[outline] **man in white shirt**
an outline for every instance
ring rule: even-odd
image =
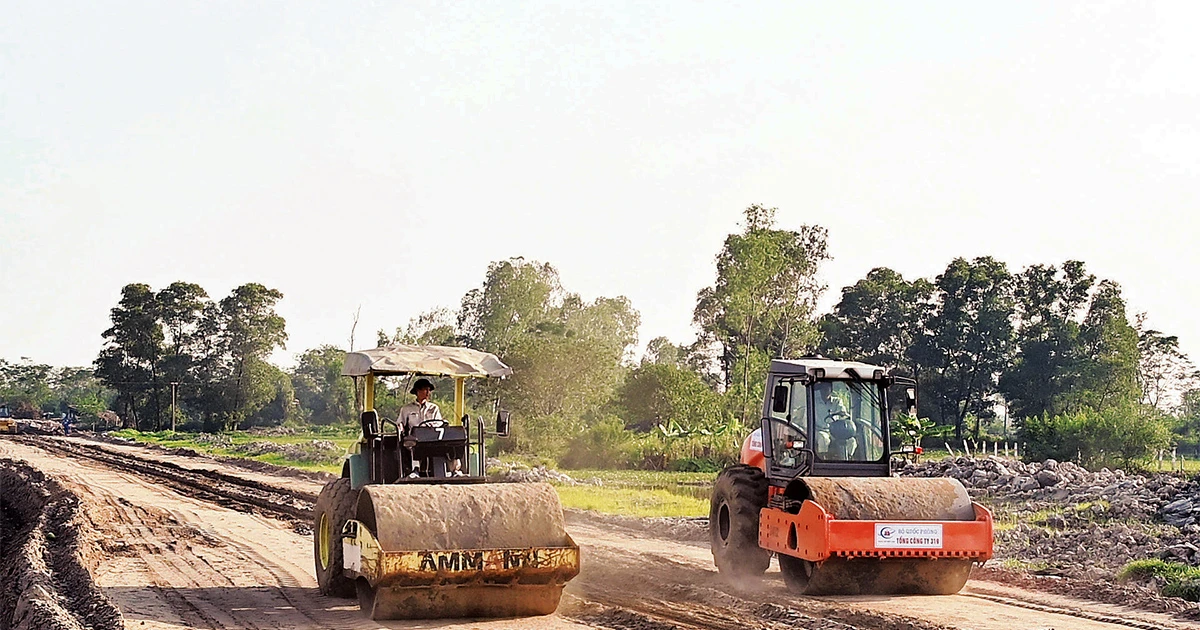
[[[419,378],[413,385],[410,392],[416,396],[416,401],[401,407],[397,420],[397,425],[410,429],[420,425],[427,420],[442,420],[439,407],[429,399],[434,388],[431,382],[424,378]]]
[[[400,410],[397,420],[397,425],[405,427],[410,430],[429,420],[443,420],[438,406],[429,399],[434,388],[431,382],[424,378],[420,378],[413,385],[410,392],[416,396],[416,401],[403,406]],[[461,460],[455,458],[449,462],[452,476],[463,476],[464,474],[461,470]],[[420,474],[414,470],[409,477],[416,477]]]

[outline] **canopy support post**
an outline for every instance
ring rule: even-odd
[[[465,413],[465,377],[455,377],[455,384],[454,398],[455,417],[455,421],[461,421]]]

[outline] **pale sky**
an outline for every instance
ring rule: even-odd
[[[826,307],[872,267],[889,266],[909,276],[935,276],[956,256],[994,255],[1017,270],[1029,264],[1083,259],[1092,273],[1120,282],[1133,314],[1148,311],[1150,326],[1181,337],[1185,351],[1200,355],[1196,286],[1200,152],[1200,10],[1195,3],[933,2],[806,3],[584,2],[57,2],[0,0],[0,358],[85,366],[95,359],[122,285],[143,281],[158,290],[176,279],[201,284],[218,300],[239,284],[255,281],[280,290],[290,340],[280,362],[321,343],[347,344],[354,312],[360,305],[359,346],[434,306],[456,307],[464,292],[481,284],[488,262],[519,255],[555,264],[566,287],[586,297],[627,295],[642,315],[641,342],[660,335],[688,342],[696,292],[714,280],[714,257],[751,202],[777,207],[780,228],[816,223],[828,228],[834,260],[825,265]]]

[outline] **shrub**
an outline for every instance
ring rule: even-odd
[[[1181,598],[1188,601],[1195,602],[1200,601],[1200,579],[1192,579],[1175,582],[1171,582],[1162,588],[1162,593],[1164,596]]]
[[[1144,581],[1159,577],[1166,582],[1161,591],[1164,596],[1177,597],[1190,601],[1200,601],[1200,568],[1190,566],[1177,562],[1171,562],[1158,559],[1145,559],[1131,562],[1121,569],[1117,574],[1118,580],[1127,580]]]
[[[560,413],[548,416],[516,417],[512,420],[511,436],[506,439],[493,440],[489,447],[489,453],[518,453],[554,457],[565,451],[573,437],[580,434],[579,420],[569,418]]]
[[[1170,431],[1166,422],[1152,410],[1140,405],[1122,405],[1099,411],[1088,409],[1069,414],[1028,418],[1022,423],[1022,437],[1028,444],[1027,457],[1035,460],[1042,459],[1074,460],[1078,457],[1083,465],[1092,467],[1110,465],[1128,466],[1134,461],[1149,456],[1154,450],[1166,447],[1170,442]]]
[[[643,435],[640,441],[640,467],[649,470],[678,470],[700,472],[708,472],[708,466],[713,471],[718,471],[738,460],[742,435],[741,427],[735,427],[730,430],[719,433],[698,433],[678,434],[661,430]],[[675,463],[687,461],[692,463]],[[695,468],[702,465],[706,468]]]
[[[568,469],[587,469],[628,468],[634,463],[639,452],[636,435],[625,428],[624,424],[619,418],[607,417],[597,422],[591,427],[570,441],[565,452],[561,458],[561,464]]]

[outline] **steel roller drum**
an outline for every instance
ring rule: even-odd
[[[968,492],[958,480],[950,478],[915,478],[911,477],[849,478],[809,477],[798,479],[806,488],[799,494],[815,502],[837,519],[871,521],[970,521],[975,519],[975,512]],[[795,570],[808,572],[806,594],[947,594],[957,592],[965,582],[973,561],[957,558],[856,558],[834,557],[817,566],[800,566]]]
[[[357,580],[360,605],[373,619],[472,617],[514,617],[552,613],[557,607],[565,581],[578,572],[578,549],[565,530],[561,505],[553,486],[541,483],[490,483],[482,484],[406,484],[365,486],[358,499],[357,518],[374,535],[381,550],[408,558],[408,564],[393,561],[373,586],[364,579]],[[400,555],[392,552],[421,552]]]

